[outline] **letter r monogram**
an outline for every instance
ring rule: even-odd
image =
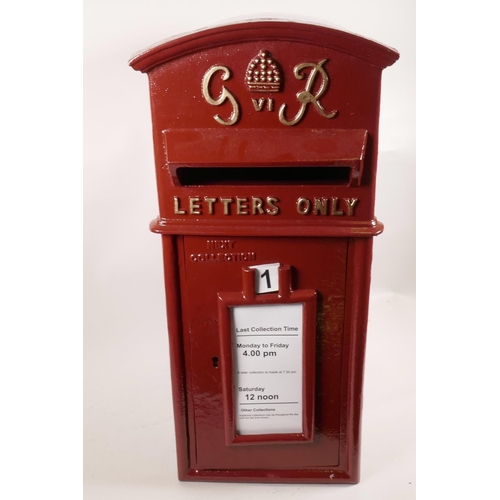
[[[306,68],[312,68],[306,82],[305,89],[297,94],[297,100],[301,103],[301,107],[295,117],[291,120],[287,120],[285,117],[286,104],[282,104],[279,110],[279,119],[282,124],[290,126],[294,125],[302,119],[305,113],[308,104],[312,103],[319,114],[328,119],[333,118],[337,115],[338,111],[336,110],[328,114],[318,100],[324,93],[328,85],[329,79],[328,75],[322,65],[328,60],[326,58],[318,63],[302,63],[297,65],[294,69],[294,74],[297,79],[304,79],[305,75],[302,70]],[[318,74],[322,76],[320,87],[314,95],[312,92]]]

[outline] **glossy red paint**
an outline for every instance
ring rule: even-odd
[[[179,478],[183,480],[268,482],[353,483],[359,481],[361,401],[373,237],[384,229],[374,216],[374,209],[381,71],[399,58],[396,51],[358,36],[324,27],[282,21],[254,21],[209,29],[174,39],[142,52],[130,61],[132,67],[149,75],[157,182],[160,212],[150,229],[162,235]],[[229,307],[240,304],[282,304],[296,301],[304,304],[303,375],[303,433],[238,436],[235,427],[233,364]],[[256,296],[253,290],[253,272],[248,265],[281,262],[279,292]]]

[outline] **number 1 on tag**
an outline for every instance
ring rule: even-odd
[[[278,269],[280,267],[280,263],[274,263],[270,264],[266,264],[254,266],[249,267],[256,270],[255,275],[255,293],[260,294],[273,292],[277,292],[279,288]]]

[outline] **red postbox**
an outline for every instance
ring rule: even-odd
[[[155,158],[160,212],[150,229],[162,235],[179,476],[183,480],[352,483],[359,481],[361,399],[373,237],[384,229],[374,216],[381,71],[399,58],[396,51],[355,35],[320,26],[280,21],[254,21],[208,29],[170,40],[136,55],[129,64],[149,76]]]

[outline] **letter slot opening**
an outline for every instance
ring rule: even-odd
[[[299,167],[177,167],[173,173],[181,186],[230,185],[299,185],[304,184],[308,185],[325,184],[349,186],[352,168],[348,166],[331,166],[327,167],[321,166],[301,166]]]

